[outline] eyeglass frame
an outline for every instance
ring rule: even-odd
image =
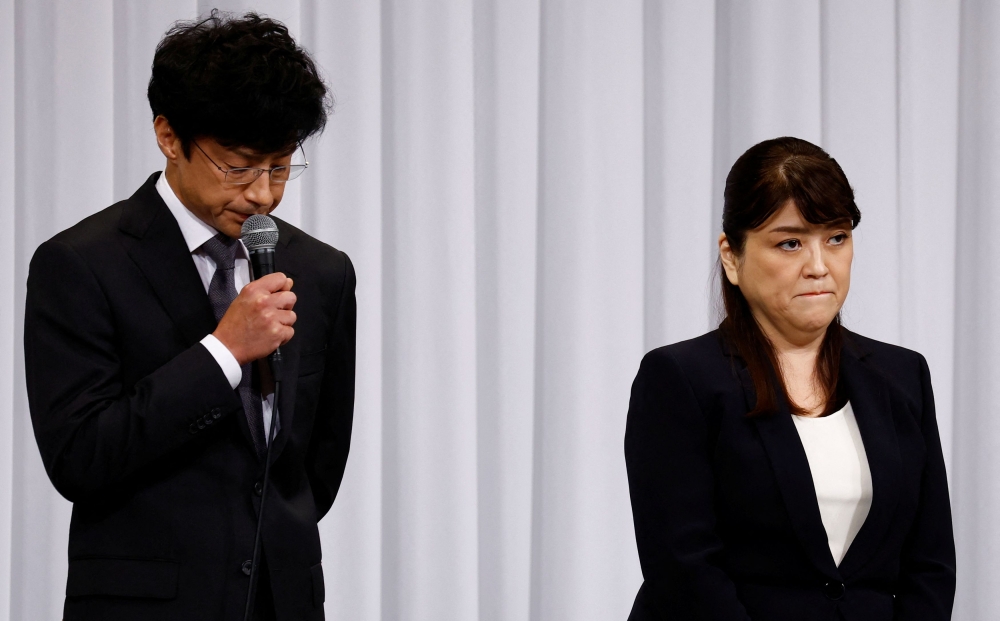
[[[218,170],[224,174],[223,181],[232,185],[249,185],[255,182],[262,176],[264,172],[267,172],[269,177],[269,183],[274,184],[282,184],[297,178],[308,169],[309,164],[301,142],[297,143],[297,148],[303,152],[304,164],[290,164],[286,166],[277,166],[270,168],[244,167],[234,167],[227,170],[223,168],[211,158],[197,142],[195,139],[191,141],[202,153]],[[235,171],[255,171],[256,175],[250,181],[242,182],[228,181],[228,174]],[[301,166],[301,172],[294,177],[290,177],[285,180],[274,180],[273,175],[273,171],[283,169],[288,169],[290,174],[294,167],[298,167]]]

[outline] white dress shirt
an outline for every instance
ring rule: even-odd
[[[155,186],[159,194],[176,220],[207,293],[216,268],[215,261],[201,250],[201,246],[220,232],[201,220],[183,205],[168,183],[164,172],[160,176]],[[210,333],[200,342],[217,361],[233,389],[237,388],[242,378],[242,370],[237,360],[224,344]],[[235,259],[234,282],[237,293],[250,282],[250,271],[247,251],[240,240],[241,255]],[[269,428],[272,411],[273,393],[262,397],[262,405],[265,436]]]
[[[813,480],[823,524],[828,536],[828,543],[835,562],[839,566],[846,552],[864,523],[871,507],[873,490],[871,474],[864,446],[850,402],[840,410],[822,418],[793,416],[794,423],[805,450]]]

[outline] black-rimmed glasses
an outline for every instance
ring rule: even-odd
[[[192,141],[195,145],[218,170],[223,173],[225,182],[236,185],[244,185],[253,183],[265,172],[269,173],[270,183],[284,183],[300,176],[309,165],[300,142],[298,148],[303,151],[304,164],[292,164],[285,166],[278,166],[267,169],[263,168],[243,167],[224,169],[210,157],[196,141]]]

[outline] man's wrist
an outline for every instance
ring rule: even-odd
[[[206,348],[216,361],[225,375],[233,389],[236,389],[242,379],[242,370],[238,361],[231,351],[213,334],[209,334],[201,340],[201,344]]]

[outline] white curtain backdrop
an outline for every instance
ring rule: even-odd
[[[1000,450],[1000,332],[996,234],[1000,226],[1000,5],[989,0],[661,0],[232,0],[219,9],[257,10],[283,20],[320,63],[338,101],[325,133],[305,146],[312,168],[288,192],[277,214],[349,253],[357,267],[359,316],[355,431],[344,484],[330,515],[322,522],[328,618],[338,621],[492,621],[625,620],[640,580],[622,450],[630,384],[643,352],[714,328],[712,294],[723,180],[734,159],[757,140],[791,134],[822,144],[839,160],[854,185],[863,214],[845,323],[863,334],[919,350],[930,362],[951,482],[959,555],[958,620],[1000,619]],[[61,618],[70,504],[56,494],[41,468],[26,406],[21,340],[27,263],[39,242],[130,193],[164,161],[155,147],[145,90],[155,43],[174,20],[195,18],[214,6],[202,0],[0,0],[0,218],[13,240],[0,246],[0,621]]]

